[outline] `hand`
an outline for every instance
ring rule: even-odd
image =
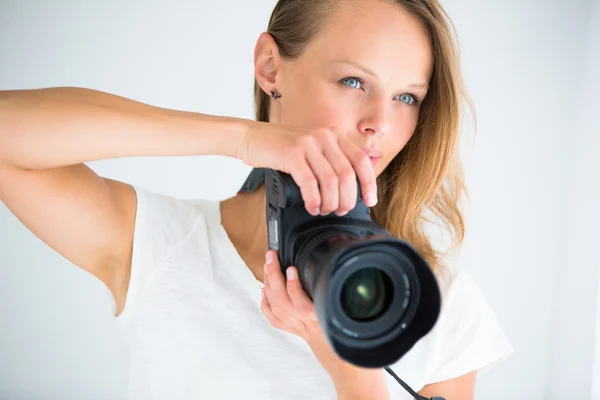
[[[344,215],[355,207],[357,195],[357,176],[360,182],[362,196],[366,205],[372,208],[377,202],[376,176],[368,156],[344,135],[332,129],[318,128],[309,129],[255,121],[250,121],[250,127],[247,131],[237,157],[250,167],[269,168],[290,174],[300,189],[307,211],[313,215],[326,215],[334,211],[338,215]]]
[[[304,290],[298,277],[298,271],[296,267],[291,266],[287,268],[287,282],[282,272],[276,251],[269,251],[266,255],[265,271],[264,276],[264,287],[262,291],[263,298],[261,304],[261,309],[273,327],[277,328],[300,337],[308,342],[315,336],[322,335],[317,317],[316,311],[313,303]]]
[[[289,266],[286,271],[290,278],[286,279],[282,273],[276,252],[270,250],[266,255],[263,295],[261,309],[273,327],[298,336],[302,338],[307,342],[313,353],[332,379],[337,391],[339,399],[361,399],[366,398],[389,399],[384,371],[380,369],[370,369],[357,367],[341,359],[330,346],[320,327],[313,303],[303,289],[297,274],[297,267]]]
[[[261,310],[273,327],[298,336],[305,340],[309,345],[317,359],[330,374],[336,373],[342,362],[327,341],[320,327],[314,305],[304,290],[298,277],[298,269],[292,265],[285,270],[289,278],[284,277],[278,260],[277,253],[269,250],[266,255],[263,295]]]

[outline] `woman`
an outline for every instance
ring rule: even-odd
[[[365,370],[343,362],[329,347],[316,320],[313,305],[301,288],[293,267],[284,278],[274,253],[267,252],[264,185],[221,202],[176,199],[95,175],[83,162],[118,157],[147,156],[222,155],[242,159],[248,166],[271,168],[289,173],[299,185],[308,213],[343,215],[354,207],[358,177],[366,204],[372,208],[374,218],[396,236],[413,243],[440,278],[447,277],[441,253],[424,232],[424,221],[432,216],[446,225],[456,247],[463,238],[463,220],[457,204],[464,192],[457,149],[462,88],[457,52],[447,18],[438,1],[329,0],[281,0],[275,7],[267,31],[259,36],[255,51],[256,121],[163,109],[105,93],[75,87],[2,92],[0,107],[0,191],[2,201],[34,234],[73,263],[104,281],[115,301],[115,313],[130,350],[130,397],[144,399],[263,399],[411,399],[383,369]],[[443,291],[443,308],[436,327],[391,368],[423,396],[443,396],[449,399],[473,399],[476,375],[512,352],[488,305],[467,274],[457,274]]]

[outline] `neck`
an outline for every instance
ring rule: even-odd
[[[265,255],[268,250],[268,238],[266,226],[266,190],[263,184],[253,192],[247,193],[242,193],[225,200],[220,203],[221,216],[221,222],[231,241],[245,263],[258,281],[263,282],[264,272]]]

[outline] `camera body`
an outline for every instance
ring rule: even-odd
[[[356,206],[343,217],[339,217],[333,213],[326,216],[313,216],[306,211],[300,190],[290,175],[273,170],[267,169],[265,173],[265,181],[267,193],[267,221],[269,248],[278,252],[280,265],[284,274],[288,266],[297,266],[300,248],[305,244],[307,239],[332,228],[342,229],[346,232],[350,232],[359,237],[376,236],[389,237],[389,233],[373,223],[370,217],[370,210],[363,202],[359,187]],[[327,235],[330,242],[334,242],[340,235]],[[312,298],[312,288],[304,287],[308,295]],[[303,284],[311,279],[301,279]],[[304,275],[300,278],[309,278]]]
[[[426,262],[410,244],[391,236],[387,230],[374,222],[370,216],[370,210],[363,202],[359,186],[356,205],[349,213],[341,217],[332,213],[325,216],[312,216],[306,211],[300,190],[290,175],[270,169],[265,169],[266,199],[266,215],[269,249],[277,251],[283,274],[289,266],[296,266],[302,286],[315,305],[320,325],[330,345],[342,359],[360,367],[379,368],[393,364],[405,354],[418,340],[432,329],[439,315],[441,304],[441,297],[436,279]]]

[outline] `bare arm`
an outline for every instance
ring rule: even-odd
[[[432,384],[426,385],[421,391],[417,392],[422,396],[428,397],[441,396],[448,400],[458,399],[465,400],[473,400],[475,395],[476,375],[476,371],[473,371],[462,376]]]
[[[129,185],[100,177],[83,163],[96,160],[123,157],[193,155],[209,154],[235,156],[247,128],[243,120],[238,119],[164,109],[98,91],[78,88],[52,88],[48,89],[0,92],[0,200],[39,238],[71,262],[98,277],[109,287],[117,303],[117,315],[124,309],[131,263],[131,250],[136,206],[135,193]]]
[[[34,90],[0,92],[0,163],[24,169],[44,169],[67,166],[95,160],[123,157],[150,156],[202,155],[207,154],[234,156],[245,128],[243,120],[231,118],[159,108],[107,93],[81,88],[51,88]]]

